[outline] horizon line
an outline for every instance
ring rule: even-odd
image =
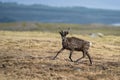
[[[16,2],[6,2],[0,1],[0,3],[14,3],[20,5],[30,6],[35,5],[41,5],[51,7],[64,8],[70,8],[81,7],[91,9],[95,9],[106,10],[119,11],[120,11],[120,9],[112,9],[108,8],[110,9],[106,8],[97,8],[93,7],[81,6],[76,6],[78,5],[74,6],[56,6],[45,4],[39,3],[35,3],[29,4]]]

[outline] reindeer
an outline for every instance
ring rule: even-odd
[[[61,53],[64,49],[65,51],[65,49],[70,51],[69,60],[70,58],[71,62],[77,62],[83,58],[86,56],[84,55],[87,55],[89,59],[90,63],[90,65],[92,65],[92,61],[90,56],[88,52],[88,50],[91,44],[90,42],[85,40],[74,37],[66,37],[69,33],[70,28],[67,30],[62,30],[59,32],[61,36],[62,40],[62,47],[53,58],[53,60],[57,57],[59,53]],[[82,51],[83,55],[83,56],[75,61],[73,61],[71,57],[73,52],[74,51]]]

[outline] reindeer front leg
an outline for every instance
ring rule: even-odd
[[[70,52],[69,58],[71,61],[72,62],[73,62],[72,57],[71,59],[73,51],[72,49]]]
[[[54,61],[55,59],[58,55],[60,53],[65,49],[63,48],[61,48],[53,58]]]

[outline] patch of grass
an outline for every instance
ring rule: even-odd
[[[120,36],[112,36],[114,35],[105,36],[101,38],[100,37],[92,38],[87,35],[74,34],[71,36],[75,36],[92,42],[93,44],[90,49],[89,52],[91,56],[93,61],[93,65],[89,67],[89,61],[87,57],[83,59],[77,64],[69,61],[69,51],[64,51],[55,59],[57,60],[52,60],[52,58],[57,52],[61,47],[61,42],[60,35],[53,32],[54,33],[49,32],[31,31],[0,31],[0,79],[5,80],[9,79],[10,80],[40,80],[81,80],[111,80],[109,79],[115,80],[119,80],[120,78],[120,53],[119,55],[120,49]],[[74,52],[72,58],[75,60],[81,57],[83,53],[79,52]]]

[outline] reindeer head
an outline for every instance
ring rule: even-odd
[[[63,30],[59,29],[62,31],[59,32],[62,37],[66,37],[67,33],[68,35],[69,33],[70,28],[66,29],[68,30]]]
[[[66,37],[69,33],[70,28],[67,29],[69,30],[62,30],[59,32],[61,36],[63,41],[64,41]]]
[[[66,37],[67,33],[68,34],[70,33],[67,31],[63,31],[63,30],[59,32],[62,37]]]

